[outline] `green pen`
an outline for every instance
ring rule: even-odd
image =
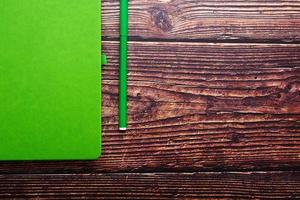
[[[120,68],[119,75],[120,73],[119,82],[119,130],[124,131],[127,129],[127,54],[128,32],[128,0],[120,0]]]

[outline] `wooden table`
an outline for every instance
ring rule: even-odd
[[[108,65],[103,68],[103,130],[104,154],[99,161],[53,162],[21,162],[0,164],[0,198],[37,198],[41,199],[67,198],[116,199],[196,199],[200,197],[216,199],[247,198],[300,198],[300,126],[300,0],[241,1],[191,0],[130,0],[129,83],[129,131],[124,134],[117,131],[118,115],[118,29],[119,0],[104,0],[103,5],[104,51],[108,56]]]

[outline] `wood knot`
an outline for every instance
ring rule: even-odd
[[[151,18],[154,23],[156,27],[165,32],[171,31],[173,28],[172,23],[167,11],[164,7],[154,7],[150,9]]]
[[[290,84],[286,85],[286,87],[284,89],[286,93],[290,92],[292,89],[292,84]]]
[[[233,133],[230,137],[230,141],[233,143],[239,143],[240,141],[240,136],[241,138],[240,134],[236,133]]]

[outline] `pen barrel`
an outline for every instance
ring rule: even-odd
[[[119,79],[120,83],[119,90],[119,128],[122,129],[126,129],[127,125],[127,36],[121,36],[120,39],[120,69],[119,73],[120,75]]]
[[[119,75],[120,73],[119,82],[120,80],[119,89],[119,126],[120,130],[126,130],[127,126],[127,53],[128,49],[127,45],[128,41],[128,0],[120,0],[120,68]]]

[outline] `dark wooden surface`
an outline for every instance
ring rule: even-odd
[[[297,0],[261,0],[263,1],[251,0],[246,1],[240,0],[224,0],[220,1],[214,0],[137,0],[130,0],[130,36],[136,40],[139,39],[163,39],[172,40],[195,41],[232,42],[240,41],[259,42],[277,42],[300,43],[300,2]],[[114,38],[118,37],[118,24],[119,0],[104,0],[103,12],[104,36],[110,38]]]
[[[108,56],[108,65],[103,67],[103,157],[97,161],[55,162],[8,162],[0,164],[0,198],[63,198],[67,193],[70,198],[135,199],[195,199],[199,197],[217,199],[248,198],[262,199],[267,198],[300,198],[300,94],[300,1],[253,1],[148,0],[143,1],[130,0],[129,84],[129,132],[121,133],[117,131],[118,115],[118,19],[119,0],[105,0],[103,3],[104,51]]]
[[[75,175],[38,175],[34,174],[28,175],[6,175],[0,176],[0,198],[3,199],[18,198],[23,199],[27,198],[50,199],[78,199],[84,197],[90,199],[151,199],[155,200],[160,199],[197,199],[201,198],[206,199],[240,199],[244,198],[263,199],[294,199],[299,197],[300,191],[300,181],[299,183],[300,174],[296,172],[269,172],[235,173],[211,173],[145,173],[141,174],[129,173],[99,174],[89,175],[85,174]],[[10,187],[1,187],[3,185],[7,185],[7,180],[9,180]]]

